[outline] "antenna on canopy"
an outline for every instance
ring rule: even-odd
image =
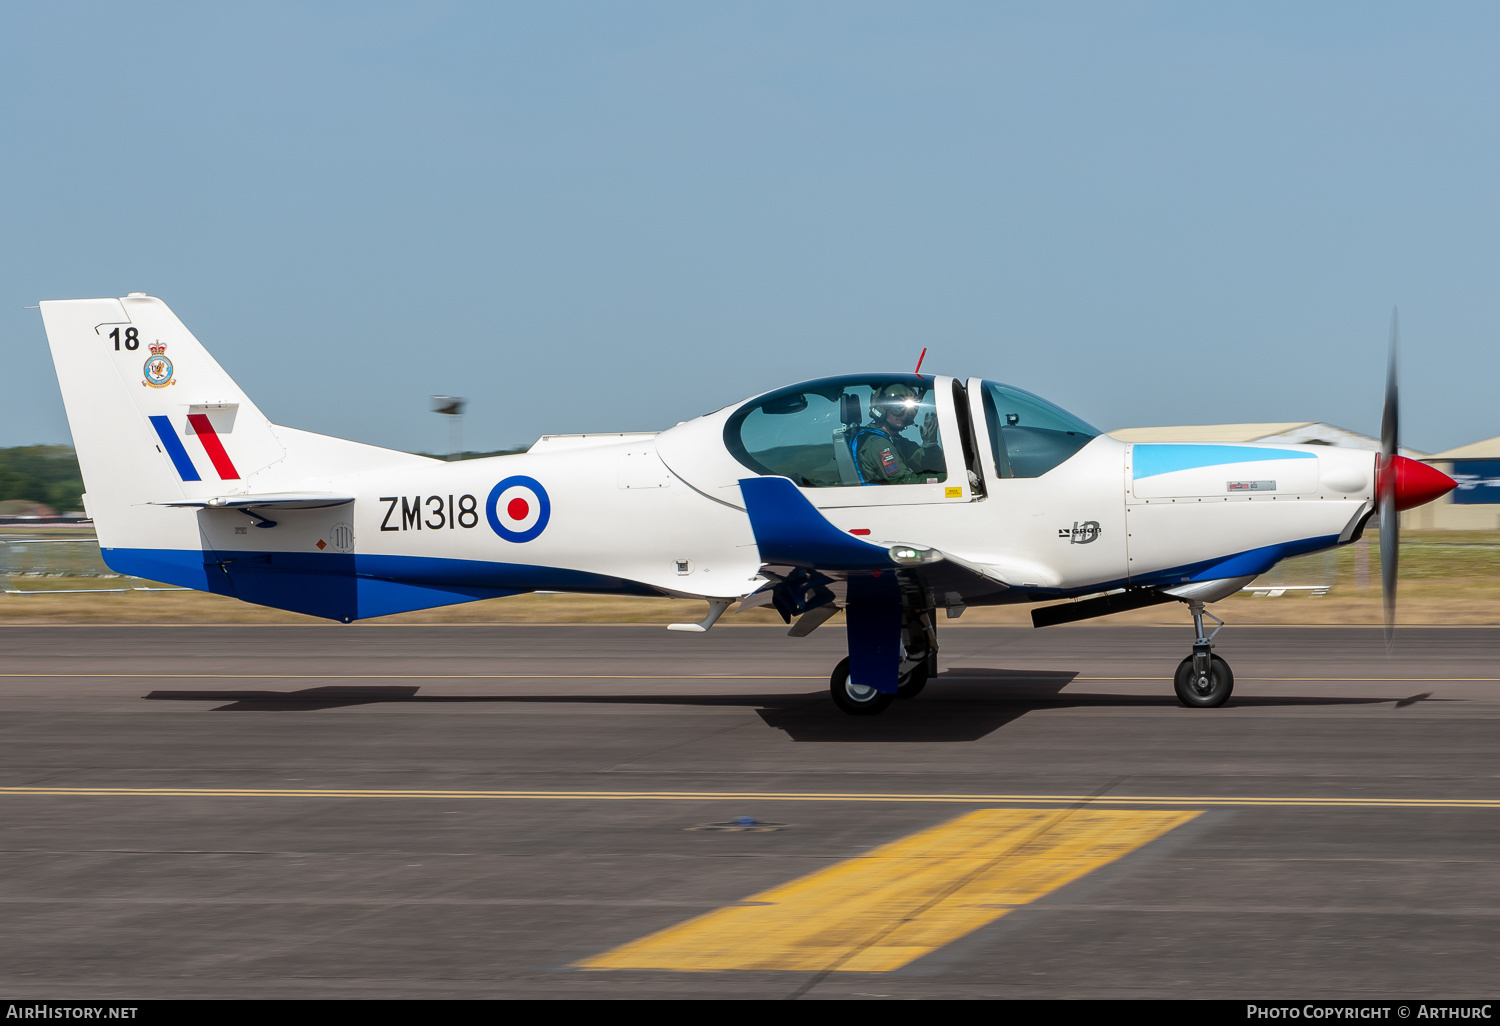
[[[914,373],[920,377],[920,369],[925,358],[927,347],[923,347],[915,368]]]

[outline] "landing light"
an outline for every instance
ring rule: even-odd
[[[939,561],[944,558],[941,552],[934,548],[910,545],[896,545],[889,548],[888,553],[891,559],[895,562],[902,565],[921,565]]]

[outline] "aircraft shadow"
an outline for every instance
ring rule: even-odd
[[[303,712],[384,703],[459,704],[469,703],[729,707],[753,708],[764,723],[800,742],[957,742],[978,740],[1037,706],[1036,702],[1015,701],[976,691],[974,697],[944,696],[929,702],[930,690],[917,700],[900,702],[880,717],[851,717],[835,709],[825,690],[793,694],[563,695],[419,695],[415,686],[322,686],[294,691],[202,690],[155,690],[144,696],[146,700],[226,703],[210,711]],[[1071,675],[1051,687],[1053,693],[1064,685]]]
[[[799,742],[910,743],[973,742],[1035,710],[1085,707],[1174,706],[1178,703],[1166,680],[1155,694],[1060,693],[1078,674],[1071,671],[1028,671],[993,668],[952,667],[935,676],[919,698],[897,702],[880,717],[850,717],[836,710],[824,690],[800,693],[749,694],[473,695],[421,695],[417,686],[327,685],[291,691],[247,690],[155,690],[142,697],[148,700],[224,702],[210,711],[310,711],[383,703],[457,704],[469,703],[734,707],[753,708],[764,724]],[[1337,706],[1391,704],[1390,698],[1236,695],[1226,707]],[[1443,701],[1426,692],[1394,702],[1397,709],[1424,701]]]
[[[418,699],[416,686],[357,686],[323,686],[293,691],[209,690],[156,690],[144,696],[145,700],[169,700],[229,703],[211,711],[308,711],[368,704],[423,700],[430,701],[439,696]]]
[[[1037,701],[1054,697],[1077,676],[1076,671],[1029,671],[988,668],[953,667],[936,675],[917,699],[897,701],[877,717],[853,717],[839,711],[823,690],[808,696],[808,700],[794,705],[765,706],[755,711],[767,726],[785,732],[792,741],[824,743],[904,743],[971,742],[987,736],[1033,709]]]

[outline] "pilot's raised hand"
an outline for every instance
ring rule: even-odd
[[[932,446],[937,443],[939,434],[938,429],[938,422],[934,412],[927,412],[923,419],[920,430],[923,446]]]

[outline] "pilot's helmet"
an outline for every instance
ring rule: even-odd
[[[897,382],[881,387],[871,396],[870,407],[878,419],[893,414],[898,415],[909,412],[914,416],[920,404],[918,393],[908,385]]]

